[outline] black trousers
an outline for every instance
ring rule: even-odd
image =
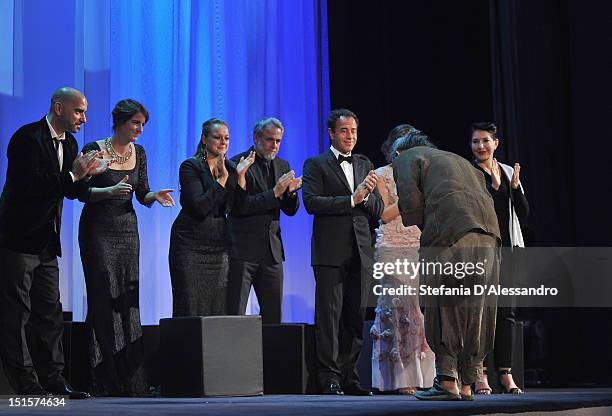
[[[514,342],[513,329],[516,321],[514,308],[508,307],[498,307],[496,315],[496,329],[494,347],[494,354],[495,370],[502,368],[512,368],[512,353]]]
[[[512,368],[512,355],[514,342],[513,329],[516,322],[515,308],[511,306],[506,307],[498,307],[496,314],[496,328],[494,346],[493,350],[495,370],[502,368]],[[513,287],[514,277],[516,270],[515,263],[517,260],[513,258],[510,251],[506,249],[501,259],[500,276],[500,281],[504,287]]]
[[[227,288],[227,314],[232,315],[245,315],[251,286],[254,287],[260,309],[263,324],[281,324],[282,314],[283,273],[283,263],[275,263],[270,254],[259,262],[250,262],[235,258],[230,258]]]
[[[318,363],[318,377],[321,387],[331,380],[341,381],[343,387],[359,385],[359,375],[356,368],[363,343],[363,323],[365,315],[365,307],[361,307],[362,294],[361,263],[359,255],[355,250],[353,257],[339,267],[325,266],[313,266],[316,281],[315,304],[315,328],[316,348]]]
[[[19,253],[0,247],[0,353],[8,380],[17,393],[38,385],[46,385],[63,379],[64,360],[62,344],[63,324],[62,308],[59,291],[59,273],[57,257],[46,250],[38,255]],[[31,327],[31,341],[37,343],[36,369],[28,348],[26,337],[26,323]]]

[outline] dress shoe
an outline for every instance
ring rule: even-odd
[[[71,385],[66,382],[60,383],[53,383],[47,386],[47,390],[54,395],[67,396],[71,399],[75,400],[84,399],[90,398],[92,396],[89,393],[75,390]]]
[[[340,383],[336,380],[331,380],[326,383],[322,389],[322,394],[325,395],[344,395],[344,393],[342,389],[341,388]]]
[[[371,396],[373,395],[372,391],[365,389],[364,389],[359,385],[351,385],[344,388],[344,391],[346,395],[359,396]]]

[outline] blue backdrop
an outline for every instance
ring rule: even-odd
[[[59,86],[73,86],[84,91],[89,101],[88,122],[77,136],[80,145],[111,135],[111,109],[120,98],[135,98],[148,107],[151,117],[139,142],[147,151],[150,184],[153,189],[173,187],[178,201],[178,168],[182,160],[194,153],[202,121],[214,116],[227,120],[230,130],[230,156],[246,149],[252,142],[252,127],[258,119],[269,116],[281,118],[286,128],[279,156],[289,160],[299,176],[305,158],[321,152],[327,143],[324,120],[329,110],[326,11],[326,0],[211,0],[207,1],[163,0],[70,0],[0,0],[0,184],[4,184],[6,168],[6,148],[11,135],[19,126],[39,119],[47,112],[51,93]],[[159,318],[171,316],[172,297],[167,259],[170,227],[180,208],[165,209],[156,204],[152,209],[136,206],[141,239],[140,274],[141,316],[144,324],[156,324]],[[310,243],[311,219],[302,207],[296,217],[281,219],[286,254],[283,317],[284,322],[313,322],[314,282],[310,265]],[[78,223],[82,204],[68,201],[64,206],[62,237],[64,255],[60,262],[60,283],[64,310],[73,310],[74,320],[85,320],[86,296],[77,240]]]

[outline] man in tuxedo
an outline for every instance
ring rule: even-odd
[[[64,362],[62,345],[63,321],[59,290],[59,273],[57,256],[61,256],[60,232],[63,197],[74,199],[85,190],[84,178],[105,171],[107,164],[101,160],[99,152],[78,155],[78,145],[72,133],[78,132],[86,120],[87,100],[81,92],[64,86],[52,94],[50,110],[41,120],[21,127],[13,134],[7,149],[8,161],[6,179],[0,200],[0,335],[0,352],[7,378],[17,394],[32,395],[45,395],[49,393],[79,398],[90,397],[87,393],[74,391],[63,377]],[[35,369],[26,340],[25,327],[28,322],[32,329],[33,341],[37,343],[41,355],[37,357]]]
[[[487,190],[483,174],[465,159],[455,154],[437,149],[424,134],[418,131],[414,131],[396,140],[393,147],[400,154],[393,162],[394,178],[397,185],[398,206],[404,226],[416,225],[422,230],[420,256],[423,261],[465,266],[465,274],[445,274],[440,271],[431,273],[421,272],[420,283],[431,288],[452,287],[472,287],[476,283],[490,286],[498,284],[500,232],[492,198]],[[496,311],[495,299],[482,296],[445,296],[441,294],[422,298],[425,311],[425,330],[427,342],[435,354],[436,368],[436,378],[430,390],[416,392],[416,398],[423,400],[468,400],[473,398],[470,385],[480,379],[483,369],[483,359],[493,347]],[[474,271],[473,266],[480,267],[482,272]]]
[[[323,394],[371,395],[370,391],[361,388],[356,366],[363,342],[362,332],[365,310],[364,297],[365,287],[362,283],[362,272],[371,278],[372,256],[372,238],[369,221],[379,219],[383,209],[383,202],[375,191],[377,179],[371,162],[364,156],[351,153],[357,141],[358,117],[346,108],[331,111],[328,120],[328,133],[332,144],[329,150],[305,161],[303,171],[303,197],[306,210],[314,216],[311,249],[311,260],[316,282],[315,306],[316,345],[319,368],[319,382]]]
[[[281,211],[290,216],[295,215],[299,208],[299,199],[296,192],[301,185],[301,178],[295,178],[295,174],[287,161],[277,156],[282,140],[284,128],[280,120],[272,117],[261,120],[255,125],[253,134],[254,144],[250,149],[231,158],[237,163],[252,151],[256,153],[255,163],[249,168],[246,178],[247,186],[246,191],[239,187],[237,192],[246,192],[242,198],[236,198],[242,202],[233,207],[228,219],[232,246],[228,276],[227,310],[229,314],[244,316],[251,286],[254,286],[259,305],[263,323],[281,323],[284,253],[279,219]]]

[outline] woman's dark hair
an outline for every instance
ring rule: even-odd
[[[494,140],[498,140],[497,129],[496,125],[494,123],[490,122],[476,122],[471,125],[471,133],[473,133],[478,130],[488,132]]]
[[[194,157],[200,159],[205,159],[206,154],[205,150],[205,146],[202,142],[202,136],[208,137],[210,133],[215,125],[223,125],[228,127],[227,123],[223,120],[218,118],[212,118],[205,121],[202,125],[202,130],[201,135]]]
[[[410,124],[400,124],[393,128],[389,133],[386,139],[381,146],[381,151],[387,162],[391,163],[395,157],[395,153],[391,151],[391,149],[394,143],[398,138],[406,135],[413,131],[418,130]]]
[[[402,151],[410,149],[414,147],[420,146],[424,146],[433,148],[437,148],[429,139],[427,135],[418,130],[414,130],[406,135],[399,138],[394,142],[391,148],[392,153],[395,154],[397,152],[401,153]]]
[[[149,119],[149,114],[146,108],[139,102],[135,100],[131,99],[123,99],[118,102],[115,106],[112,112],[113,124],[112,128],[114,132],[119,126],[125,123],[130,119],[136,114],[141,113],[145,118],[145,124]]]

